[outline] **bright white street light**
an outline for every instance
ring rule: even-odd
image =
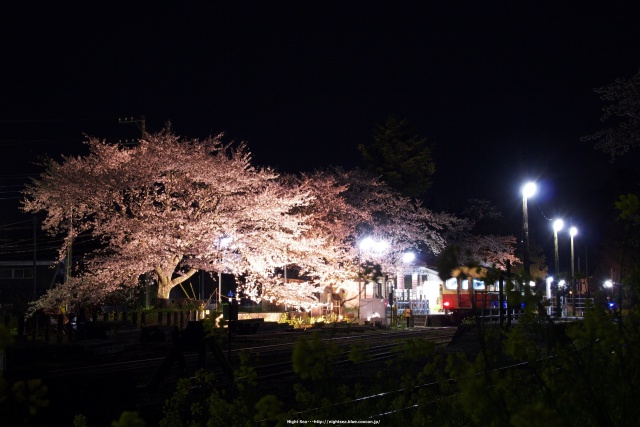
[[[553,224],[553,228],[555,232],[561,231],[564,226],[564,223],[562,219],[556,219]]]
[[[611,291],[611,297],[607,296],[608,302],[609,300],[608,304],[610,308],[614,308],[615,306],[615,302],[613,299],[613,288],[614,284],[612,280],[606,280],[603,284],[604,287],[610,289]]]
[[[361,241],[359,246],[361,250],[367,250],[373,246],[373,239],[370,237],[366,237]]]
[[[377,253],[382,253],[387,249],[389,245],[387,241],[383,240],[375,240],[371,237],[367,237],[361,241],[360,246],[360,250],[367,251]]]
[[[550,276],[549,275],[546,279],[546,291],[547,299],[550,301],[552,297],[551,286],[554,280],[554,278]],[[550,304],[547,309],[547,313],[550,317],[552,313],[552,308]]]
[[[523,197],[526,199],[531,198],[536,193],[537,189],[536,183],[534,182],[529,182],[523,186],[522,191]]]
[[[523,200],[523,231],[524,239],[523,244],[524,266],[524,270],[526,275],[530,274],[529,246],[528,218],[527,203],[527,199],[533,196],[536,192],[537,188],[535,182],[529,182],[522,187]]]
[[[407,252],[403,254],[402,259],[403,263],[409,264],[409,263],[413,262],[415,258],[415,254],[411,252]]]
[[[574,237],[578,234],[578,230],[575,226],[571,226],[569,230],[571,246],[571,290],[574,291],[576,286],[575,273],[574,250]],[[575,292],[572,296],[572,302],[573,314],[575,317],[575,300],[576,294],[575,296]]]
[[[220,239],[220,248],[226,248],[232,242],[232,238],[230,237],[223,237],[221,238]]]

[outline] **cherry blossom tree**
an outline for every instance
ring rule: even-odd
[[[319,302],[314,295],[319,289],[355,278],[365,263],[379,265],[382,272],[396,272],[406,249],[422,248],[437,255],[447,243],[446,235],[464,229],[467,223],[450,214],[432,212],[416,201],[400,195],[377,177],[358,169],[347,171],[336,168],[305,174],[280,176],[270,169],[252,167],[250,153],[245,144],[222,143],[221,135],[203,140],[183,140],[168,131],[143,138],[135,147],[122,147],[91,138],[87,141],[89,155],[63,158],[61,162],[45,159],[45,171],[25,192],[23,209],[28,212],[46,211],[43,228],[53,234],[60,233],[67,236],[60,257],[78,234],[91,236],[94,246],[84,254],[79,274],[47,295],[40,306],[54,306],[69,300],[92,302],[100,301],[117,291],[136,288],[142,275],[152,274],[158,281],[158,298],[167,299],[172,288],[185,281],[197,271],[228,271],[242,277],[240,290],[254,301],[265,300],[308,309]],[[358,245],[365,237],[376,237],[386,240],[388,251],[363,254]],[[293,265],[305,280],[287,283],[277,271]]]
[[[314,266],[309,269],[323,283],[337,283],[353,277],[360,269],[360,263],[372,262],[381,266],[382,271],[395,272],[400,264],[402,255],[407,249],[422,248],[435,254],[439,253],[445,245],[443,230],[460,227],[460,220],[449,214],[432,212],[416,201],[402,196],[374,175],[359,169],[347,171],[340,168],[330,168],[297,177],[289,177],[290,185],[308,190],[312,197],[312,202],[298,208],[311,220],[310,233],[316,233],[328,243],[321,252],[315,253],[315,258],[311,264],[301,258],[299,262]],[[387,242],[387,251],[362,254],[358,245],[366,237],[378,238]]]
[[[443,231],[457,229],[465,223],[451,214],[430,212],[418,202],[402,196],[371,173],[357,169],[348,171],[335,167],[309,173],[281,176],[280,181],[284,186],[304,192],[309,195],[308,203],[298,205],[293,211],[305,218],[308,225],[296,239],[298,244],[279,248],[285,252],[276,255],[282,264],[297,268],[298,275],[296,283],[288,282],[280,275],[266,274],[257,270],[246,278],[244,292],[254,300],[263,299],[308,309],[321,303],[314,295],[329,286],[333,288],[344,286],[358,277],[362,270],[371,270],[362,266],[377,266],[374,270],[392,274],[400,268],[402,254],[408,249],[420,248],[436,254],[446,245]],[[387,243],[386,250],[378,252],[364,252],[359,249],[360,242],[367,237],[382,239]]]
[[[73,290],[84,289],[90,300],[92,294],[101,297],[122,287],[129,288],[138,286],[140,275],[150,273],[158,280],[158,298],[167,299],[172,288],[187,280],[198,270],[211,271],[229,270],[238,273],[248,272],[267,274],[283,263],[287,248],[310,250],[321,244],[321,239],[299,239],[308,228],[306,217],[295,209],[310,202],[310,195],[298,187],[281,185],[272,169],[252,167],[250,153],[245,144],[222,143],[222,135],[201,140],[183,140],[167,131],[141,139],[135,147],[121,147],[91,137],[86,143],[90,151],[87,156],[63,157],[61,162],[50,159],[44,160],[45,172],[26,189],[22,208],[27,212],[46,211],[43,228],[52,234],[61,233],[67,236],[61,255],[76,235],[87,234],[94,238],[95,247],[86,253],[82,262],[84,274],[72,281],[70,286],[81,281],[84,285]],[[221,239],[229,239],[231,244],[222,246]],[[65,295],[64,286],[57,294]]]
[[[463,223],[456,216],[443,212],[434,212],[428,209],[419,201],[402,196],[379,178],[366,171],[357,169],[350,171],[335,170],[341,182],[348,183],[349,187],[344,196],[347,202],[356,214],[352,217],[353,229],[349,239],[356,251],[363,238],[371,237],[386,241],[389,249],[373,257],[372,261],[380,263],[384,271],[393,271],[401,262],[402,254],[408,250],[418,248],[437,255],[446,245],[445,232],[459,229]]]
[[[468,199],[467,207],[463,212],[460,227],[448,230],[446,237],[451,248],[446,257],[450,257],[455,251],[455,260],[456,266],[476,263],[485,267],[496,267],[504,269],[508,261],[514,266],[522,262],[515,254],[518,239],[511,235],[502,235],[478,232],[478,225],[487,220],[501,220],[502,214],[489,201],[477,199]]]

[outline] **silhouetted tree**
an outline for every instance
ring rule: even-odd
[[[609,85],[594,89],[595,92],[600,94],[600,98],[609,104],[602,108],[603,114],[600,121],[611,123],[612,126],[602,129],[591,135],[582,137],[581,141],[595,141],[594,148],[599,149],[609,154],[611,162],[626,153],[631,149],[640,146],[640,71],[630,79],[619,78]]]
[[[363,156],[365,167],[374,174],[379,176],[389,185],[406,197],[418,197],[424,194],[432,185],[432,177],[435,172],[435,164],[432,157],[432,145],[427,143],[426,138],[421,138],[414,134],[407,121],[398,119],[390,116],[383,125],[377,125],[374,134],[374,143],[369,146],[362,144],[358,147]]]

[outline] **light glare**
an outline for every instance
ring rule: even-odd
[[[537,188],[536,184],[533,182],[528,182],[528,183],[524,185],[522,189],[523,196],[526,200],[536,194]]]
[[[360,245],[360,249],[365,251],[369,251],[378,253],[382,253],[387,249],[389,245],[387,241],[383,240],[375,240],[370,237],[367,237],[361,241]]]
[[[415,258],[415,254],[411,252],[406,252],[408,253],[404,253],[402,259],[404,263],[411,263]]]
[[[553,228],[555,232],[562,230],[564,223],[562,219],[556,219],[553,224]]]

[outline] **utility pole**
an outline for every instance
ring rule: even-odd
[[[588,249],[586,245],[585,246],[585,282],[587,290],[587,298],[590,298],[590,293],[589,278],[588,259]]]
[[[137,125],[140,130],[141,134],[141,139],[147,138],[146,137],[146,122],[145,115],[141,115],[139,119],[135,119],[134,117],[126,118],[123,119],[121,118],[118,119],[118,123],[121,124],[133,124]]]
[[[37,246],[36,221],[36,217],[34,214],[33,219],[33,276],[33,300],[36,300],[37,296]]]
[[[65,278],[65,283],[68,283],[71,277],[72,259],[73,234],[73,211],[71,208],[71,213],[69,219],[69,239],[67,249],[67,256]]]

